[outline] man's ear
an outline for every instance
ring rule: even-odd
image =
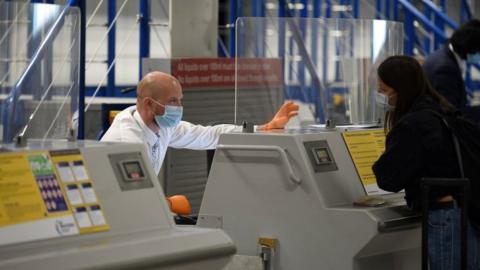
[[[142,105],[145,109],[152,110],[152,104],[153,106],[152,102],[153,103],[151,99],[147,97],[144,97],[141,101]]]

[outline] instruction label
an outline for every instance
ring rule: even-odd
[[[72,210],[77,227],[78,226],[80,233],[89,233],[109,230],[109,227],[99,201],[94,189],[94,185],[88,173],[84,163],[83,157],[78,149],[71,149],[67,150],[62,150],[50,151],[50,155],[53,163],[58,173],[60,182],[63,187],[68,199],[69,204]]]
[[[380,189],[377,184],[376,178],[372,169],[373,164],[376,162],[385,150],[385,134],[383,130],[377,129],[372,130],[367,130],[347,131],[342,133],[345,142],[356,169],[357,172],[368,195],[377,195],[390,193]]]
[[[78,150],[69,155],[55,156],[46,151],[40,151],[5,153],[0,154],[0,245],[80,234],[108,230],[108,226],[95,193],[91,179],[86,177],[87,173],[83,163],[83,158]],[[79,190],[78,197],[70,196],[67,190],[68,183],[62,182],[57,167],[61,162],[70,164],[81,163],[83,167],[78,170],[80,182],[76,184]],[[87,216],[78,214],[77,208],[83,208]],[[74,178],[75,173],[71,173]],[[86,195],[82,195],[84,190]],[[73,203],[78,203],[74,207]]]

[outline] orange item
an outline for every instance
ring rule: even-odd
[[[178,215],[190,215],[192,212],[190,204],[186,196],[182,195],[175,195],[166,198],[169,203],[171,212],[172,212]]]
[[[113,111],[109,111],[109,122],[110,126],[113,121],[116,115],[120,113],[122,111],[116,110],[111,110]]]

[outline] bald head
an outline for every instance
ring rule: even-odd
[[[157,71],[153,71],[144,76],[142,80],[139,83],[137,89],[137,100],[141,100],[146,97],[150,97],[156,100],[169,95],[171,93],[176,91],[181,90],[180,84],[176,78],[166,73],[161,72]]]

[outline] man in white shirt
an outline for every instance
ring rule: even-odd
[[[148,74],[139,82],[137,89],[137,99],[136,106],[132,106],[119,113],[115,118],[111,126],[100,141],[119,142],[129,142],[146,143],[148,154],[157,175],[162,165],[168,147],[194,149],[192,150],[215,149],[220,134],[235,131],[240,131],[241,127],[233,125],[201,126],[192,124],[181,120],[183,110],[182,103],[182,88],[177,79],[166,73],[156,71]],[[290,118],[298,114],[298,105],[292,102],[286,102],[279,110],[273,119],[266,124],[256,128],[260,130],[283,128]]]

